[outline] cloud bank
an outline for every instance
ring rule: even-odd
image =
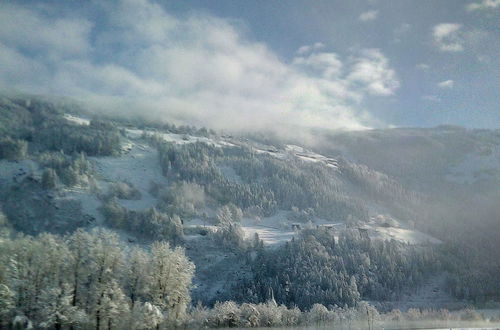
[[[467,11],[472,11],[489,9],[493,9],[499,7],[500,7],[500,0],[483,0],[483,1],[471,3],[466,6]]]
[[[463,38],[461,34],[462,25],[454,23],[442,23],[433,27],[433,31],[432,32],[435,44],[438,46],[439,50],[446,52],[460,52],[464,50],[463,43],[464,43]]]
[[[400,85],[397,76],[382,52],[376,49],[362,49],[345,58],[335,53],[323,51],[325,45],[318,43],[301,47],[290,61],[283,60],[264,44],[250,40],[235,23],[206,14],[192,14],[183,18],[173,16],[156,3],[148,0],[122,0],[92,4],[102,17],[98,20],[90,16],[79,18],[76,11],[59,12],[47,6],[24,6],[5,3],[0,4],[0,87],[31,92],[74,97],[108,109],[130,114],[140,113],[150,118],[233,130],[302,127],[317,127],[337,129],[362,129],[376,122],[362,108],[361,103],[366,97],[393,95]]]

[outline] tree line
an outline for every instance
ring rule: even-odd
[[[44,234],[34,237],[21,235],[14,238],[3,236],[0,241],[0,328],[13,326],[13,321],[27,320],[36,327],[60,329],[64,328],[105,329],[149,329],[184,323],[190,301],[189,292],[194,271],[194,266],[186,257],[181,247],[171,248],[169,243],[158,241],[146,249],[137,246],[125,247],[116,234],[105,229],[97,228],[89,232],[78,230],[71,235],[61,236]]]

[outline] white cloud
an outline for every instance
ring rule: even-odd
[[[358,19],[363,22],[373,21],[373,20],[377,19],[379,13],[378,10],[371,10],[361,13],[358,18]]]
[[[325,46],[324,44],[320,42],[317,42],[312,45],[306,45],[302,46],[297,50],[297,54],[302,55],[309,53],[312,51],[317,50],[323,49]]]
[[[484,0],[480,2],[469,3],[471,4],[466,5],[466,9],[469,11],[483,10],[486,9],[492,9],[496,8],[500,6],[500,0]]]
[[[452,80],[447,80],[440,82],[436,86],[442,89],[452,89],[454,86],[454,81]]]
[[[420,63],[416,65],[416,68],[423,71],[426,71],[430,69],[430,66],[428,64],[422,63]]]
[[[339,58],[338,54],[321,52],[322,53],[313,53],[306,57],[296,57],[293,62],[295,65],[304,66],[319,70],[323,77],[329,79],[339,75],[341,72],[343,64]]]
[[[383,96],[393,94],[399,85],[394,70],[390,68],[387,58],[378,50],[364,50],[344,60],[338,54],[322,51],[325,46],[321,43],[300,47],[298,56],[289,63],[282,60],[264,44],[247,40],[235,25],[225,20],[207,15],[194,14],[183,19],[172,16],[157,4],[148,0],[123,0],[98,4],[103,17],[97,30],[88,19],[74,18],[61,13],[41,12],[37,7],[29,8],[18,5],[0,5],[0,12],[3,18],[8,18],[10,12],[19,19],[0,19],[0,86],[30,91],[76,97],[123,112],[137,111],[152,118],[237,130],[261,128],[318,127],[360,129],[375,121],[360,106],[360,102],[370,95]],[[28,30],[41,39],[20,40],[23,36],[29,38]]]
[[[90,32],[92,28],[92,24],[87,20],[79,18],[62,18],[50,19],[42,14],[37,12],[16,6],[3,3],[0,6],[0,41],[6,45],[14,48],[24,50],[28,49],[32,51],[44,51],[46,56],[57,56],[57,58],[86,54],[91,48],[88,39]]]
[[[388,59],[377,49],[364,50],[362,56],[356,60],[352,68],[352,72],[348,75],[347,79],[355,84],[361,84],[364,89],[369,93],[373,95],[392,95],[398,89],[400,84],[394,70],[390,68]]]
[[[461,32],[462,25],[454,23],[442,23],[433,27],[432,33],[434,41],[437,46],[441,51],[452,52],[459,52],[464,50],[463,44],[464,42]]]

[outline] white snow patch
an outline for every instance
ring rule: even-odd
[[[250,239],[254,237],[256,232],[258,234],[260,239],[264,241],[264,243],[271,245],[282,243],[286,242],[291,240],[296,233],[293,231],[283,231],[277,228],[268,227],[259,225],[255,225],[251,226],[246,226],[242,227],[245,234],[245,238]]]
[[[64,114],[63,117],[70,122],[79,125],[90,125],[90,120],[85,118],[79,117],[69,114]]]
[[[368,229],[368,233],[371,238],[376,239],[390,240],[392,239],[412,245],[419,245],[438,244],[442,243],[440,240],[416,230],[412,230],[408,229],[391,227],[371,227]]]
[[[134,140],[142,138],[142,136],[144,132],[144,130],[136,129],[132,129],[129,128],[125,129],[126,136],[130,139],[132,139]]]
[[[247,239],[253,239],[256,232],[260,238],[267,244],[272,245],[289,241],[297,233],[292,230],[287,218],[288,211],[280,211],[270,217],[266,217],[257,222],[253,219],[249,218],[242,218],[242,228]]]
[[[259,221],[251,218],[243,218],[241,225],[246,237],[252,239],[256,232],[266,244],[273,245],[289,241],[290,239],[299,232],[293,230],[291,221],[287,219],[288,211],[279,211],[274,216],[263,218]],[[376,240],[390,240],[392,239],[412,245],[419,245],[438,244],[442,243],[440,240],[416,230],[405,228],[380,226],[379,221],[371,221],[368,223],[358,227],[360,231],[365,230],[370,238]],[[342,222],[333,222],[318,218],[314,218],[310,223],[301,223],[299,229],[324,227],[332,229],[336,233],[346,228],[346,224]],[[393,219],[397,226],[402,226],[399,222]]]
[[[64,190],[63,195],[57,199],[58,204],[65,201],[63,200],[76,200],[80,201],[82,209],[82,213],[89,215],[95,219],[95,224],[102,226],[104,222],[104,218],[98,209],[101,205],[101,201],[97,197],[96,195],[89,191],[82,189],[74,188]]]
[[[269,149],[265,149],[253,148],[254,151],[258,154],[266,154],[275,157],[279,159],[285,159],[287,155],[282,152],[276,151],[270,148]]]
[[[151,130],[126,129],[127,136],[132,139],[137,139],[141,138],[144,133],[151,136],[155,135],[158,136],[165,141],[168,142],[181,145],[199,142],[205,143],[211,145],[218,147],[227,146],[236,146],[232,143],[221,139],[215,139],[199,136],[194,136],[186,134],[168,133],[159,132]]]
[[[304,153],[305,151],[305,149],[303,147],[295,145],[286,145],[285,148],[285,150],[295,153]]]
[[[290,153],[302,160],[309,162],[316,162],[314,163],[320,162],[331,168],[338,169],[338,163],[336,159],[326,157],[320,154],[307,150],[302,147],[294,145],[286,145],[285,150]]]
[[[149,193],[151,182],[155,182],[166,185],[167,181],[163,175],[159,164],[157,150],[147,145],[134,142],[128,140],[127,144],[130,148],[129,152],[118,157],[91,157],[95,165],[96,175],[101,182],[101,186],[105,186],[107,182],[114,182],[121,181],[129,183],[139,190],[142,196],[141,200],[118,200],[122,205],[133,210],[142,210],[156,205],[157,200]]]

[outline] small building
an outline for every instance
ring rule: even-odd
[[[301,224],[297,223],[293,223],[291,226],[292,230],[296,231],[301,230]]]

